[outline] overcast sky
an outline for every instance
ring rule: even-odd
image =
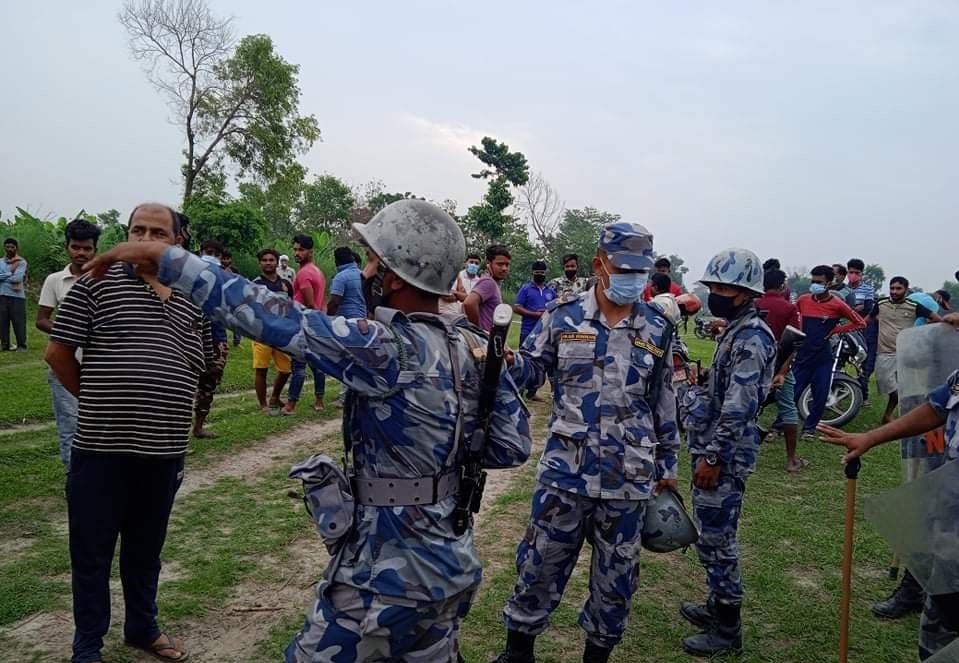
[[[455,198],[462,212],[483,194],[483,185],[468,176],[478,165],[465,149],[488,133],[526,154],[532,169],[543,173],[570,207],[593,206],[644,224],[654,232],[657,252],[681,254],[697,278],[712,252],[739,245],[798,267],[861,257],[932,290],[959,268],[955,239],[959,100],[959,4],[947,2],[657,3],[621,2],[229,2],[214,0],[215,12],[235,15],[237,33],[269,33],[282,57],[301,66],[302,111],[316,114],[324,137],[302,160],[313,172],[335,174],[353,185],[380,178],[389,188],[437,199]],[[168,109],[128,53],[126,35],[116,19],[120,2],[2,2],[0,146],[0,212],[8,219],[18,204],[34,212],[69,215],[77,210],[129,209],[140,200],[178,201],[181,134],[168,122]]]

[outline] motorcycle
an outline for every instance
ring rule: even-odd
[[[833,362],[829,391],[823,417],[820,422],[840,428],[852,421],[862,408],[864,400],[862,389],[857,379],[846,372],[849,367],[855,368],[857,374],[861,372],[867,353],[865,339],[857,332],[834,335],[830,340]],[[800,419],[805,420],[811,408],[813,399],[811,386],[806,386],[798,400]]]
[[[726,327],[726,321],[719,319],[700,316],[695,319],[694,334],[696,337],[704,340],[708,339],[715,341]]]

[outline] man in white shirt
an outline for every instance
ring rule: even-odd
[[[53,326],[52,314],[57,310],[76,281],[82,274],[82,266],[95,255],[100,229],[94,224],[81,217],[70,222],[65,229],[66,249],[70,262],[63,270],[48,275],[43,284],[38,304],[36,327],[47,334],[51,333]],[[71,445],[76,430],[77,408],[77,399],[62,384],[54,372],[50,370],[48,374],[48,382],[51,389],[55,418],[58,434],[61,460],[69,472]]]
[[[279,265],[276,272],[281,278],[293,283],[296,272],[293,268],[289,266],[289,257],[286,255],[280,255],[279,260]]]
[[[470,293],[478,279],[481,261],[479,255],[471,252],[467,257],[464,267],[459,273],[449,296],[441,298],[440,305],[440,313],[458,315],[463,312],[462,303]]]

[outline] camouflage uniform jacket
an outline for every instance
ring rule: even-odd
[[[574,298],[550,304],[541,319],[525,341],[511,370],[518,384],[541,384],[547,374],[555,378],[554,404],[549,437],[539,465],[538,482],[587,497],[620,500],[647,500],[655,480],[676,478],[679,441],[677,432],[675,398],[668,364],[663,372],[658,401],[652,405],[646,402],[646,390],[656,357],[660,354],[668,323],[656,308],[637,301],[631,314],[611,329],[599,309],[593,288]]]
[[[681,406],[690,455],[717,453],[724,468],[737,476],[743,477],[754,471],[760,440],[756,419],[760,407],[769,394],[774,373],[776,346],[772,332],[754,308],[729,324],[717,341],[717,346],[706,385],[690,387],[683,396]]]
[[[930,393],[928,402],[939,415],[946,418],[944,429],[946,461],[951,461],[959,458],[959,371],[954,371],[945,383],[934,390]]]
[[[577,277],[571,281],[564,276],[552,279],[547,283],[547,287],[552,288],[556,294],[558,299],[563,300],[572,298],[584,292],[593,286],[593,277]]]
[[[356,477],[416,478],[441,475],[457,467],[461,445],[454,442],[458,402],[451,370],[447,333],[438,316],[429,316],[436,324],[395,314],[391,326],[361,319],[349,320],[304,308],[284,296],[217,269],[176,247],[166,251],[160,265],[160,280],[186,293],[213,319],[217,319],[255,339],[305,361],[337,379],[356,394],[352,452]],[[442,601],[480,583],[481,565],[470,530],[460,537],[454,535],[450,516],[456,504],[455,494],[434,504],[405,507],[356,506],[354,525],[329,572],[330,580],[388,596],[421,601]],[[492,433],[483,464],[490,469],[518,466],[527,460],[531,446],[527,413],[511,377],[504,371],[491,420]],[[464,429],[467,440],[475,427],[480,371],[465,341],[455,340],[463,383]]]

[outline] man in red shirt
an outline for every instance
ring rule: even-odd
[[[786,470],[790,472],[798,472],[808,465],[808,461],[796,457],[799,417],[795,399],[795,379],[791,369],[792,357],[785,358],[773,380],[778,414],[776,423],[781,426],[785,442],[787,458]],[[765,321],[772,331],[777,342],[781,339],[787,324],[799,329],[801,324],[798,308],[783,297],[786,279],[786,273],[779,269],[770,269],[764,273],[764,295],[753,301],[758,310],[765,313]]]
[[[806,387],[811,385],[813,401],[804,426],[803,437],[807,439],[815,439],[815,429],[821,418],[828,398],[832,372],[832,353],[828,337],[837,334],[859,330],[865,327],[865,320],[843,300],[829,292],[828,287],[834,279],[833,268],[827,265],[819,265],[811,271],[810,292],[800,296],[796,303],[801,317],[802,329],[806,336],[796,355],[793,371],[795,378],[795,394],[798,401]],[[848,324],[838,325],[842,318],[849,320]]]
[[[312,237],[300,234],[293,238],[294,259],[301,265],[293,281],[294,300],[307,308],[325,312],[325,278],[322,272],[313,262],[313,254],[314,242]],[[305,380],[306,363],[292,358],[292,373],[288,393],[288,401],[281,411],[284,416],[293,415]],[[324,406],[325,384],[325,374],[319,371],[311,365],[314,378],[315,410],[321,410]]]
[[[654,264],[657,273],[664,274],[668,276],[671,274],[671,263],[666,257],[660,257]],[[648,302],[652,300],[655,295],[652,289],[652,283],[648,282],[643,292],[642,296],[643,302]],[[670,280],[669,294],[676,296],[683,294],[682,288],[674,282]]]

